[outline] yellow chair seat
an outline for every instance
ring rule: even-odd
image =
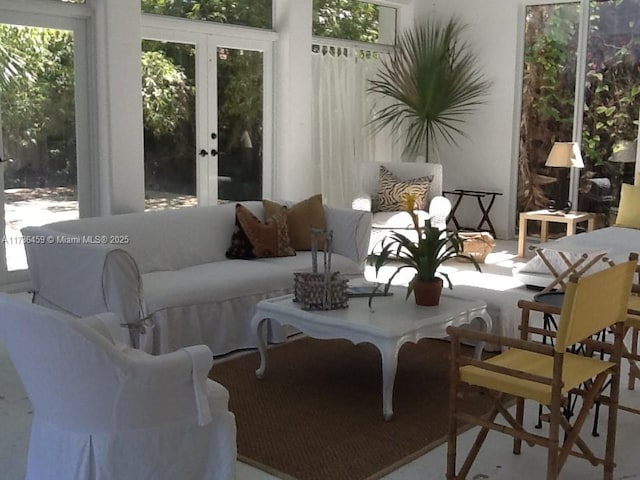
[[[460,368],[460,379],[464,382],[528,399],[534,400],[545,405],[551,405],[551,386],[483,369],[475,366],[468,365]],[[484,362],[540,376],[551,379],[553,375],[553,357],[516,349],[511,349]],[[563,380],[564,386],[562,391],[564,395],[571,389],[577,387],[587,380],[612,367],[613,363],[593,358],[575,354],[565,353],[564,357]]]

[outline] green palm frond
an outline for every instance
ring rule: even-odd
[[[371,122],[376,133],[389,126],[394,133],[405,132],[405,151],[409,153],[428,152],[429,145],[436,143],[442,137],[447,143],[456,144],[456,136],[464,136],[463,125],[467,115],[482,103],[491,85],[477,66],[477,58],[468,44],[461,39],[461,34],[467,26],[454,17],[445,23],[436,19],[429,19],[425,25],[419,25],[401,35],[390,57],[382,62],[381,69],[371,82],[367,92],[378,94],[387,99],[388,103],[377,109]]]

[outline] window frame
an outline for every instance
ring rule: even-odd
[[[92,9],[88,4],[73,4],[62,2],[41,2],[26,0],[15,2],[8,0],[0,0],[0,14],[2,14],[2,23],[44,28],[60,29],[72,31],[74,36],[75,124],[77,167],[78,203],[79,217],[93,216],[98,201],[99,187],[96,177],[96,164],[95,125],[90,114],[93,104],[92,100],[95,87],[91,79],[92,66],[89,59],[93,44],[89,40]],[[7,271],[6,251],[3,247],[0,253],[0,288],[13,291],[25,290],[29,283],[28,270]],[[4,207],[5,203],[4,182],[0,193],[0,217],[4,229]]]

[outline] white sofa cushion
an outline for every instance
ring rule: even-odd
[[[373,228],[394,229],[414,229],[413,221],[407,211],[400,211],[398,212],[377,212],[373,214],[372,226]],[[419,224],[423,225],[425,221],[430,218],[429,214],[423,210],[415,210],[414,213],[418,215]]]
[[[220,205],[192,208],[187,213],[183,210],[169,210],[154,212],[124,214],[105,217],[86,218],[49,224],[47,228],[79,235],[105,235],[107,239],[122,240],[119,246],[128,252],[135,260],[141,273],[166,270],[176,270],[190,266],[225,260],[225,253],[230,244],[235,220],[235,204]],[[261,202],[243,202],[259,219],[263,217]]]
[[[175,271],[152,272],[143,275],[144,295],[147,313],[152,313],[167,308],[216,302],[220,302],[239,297],[245,297],[264,294],[276,290],[293,290],[293,272],[311,270],[311,252],[299,252],[295,257],[269,258],[253,260],[227,260],[189,267]],[[332,255],[332,270],[347,274],[361,274],[359,267],[351,260],[339,255]],[[319,264],[322,265],[322,254],[319,255]]]
[[[589,232],[563,237],[557,240],[541,245],[543,250],[546,245],[545,254],[555,268],[560,271],[566,270],[566,266],[556,251],[563,251],[570,261],[576,261],[583,253],[590,254],[606,251],[606,257],[617,263],[627,261],[629,253],[640,251],[640,230],[636,229],[620,227],[608,227]],[[539,287],[545,287],[553,281],[553,276],[537,254],[523,266],[513,270],[513,276],[524,284]],[[606,267],[606,262],[597,262],[589,269],[588,273],[593,273]]]

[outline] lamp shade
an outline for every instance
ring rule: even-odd
[[[562,167],[567,168],[572,167],[581,168],[585,167],[583,161],[578,144],[574,142],[555,142],[549,155],[545,163],[545,166],[550,167]]]
[[[608,160],[615,163],[632,163],[636,162],[636,157],[637,145],[636,141],[630,141],[626,140],[624,141],[620,141],[615,143],[613,147],[613,154]]]

